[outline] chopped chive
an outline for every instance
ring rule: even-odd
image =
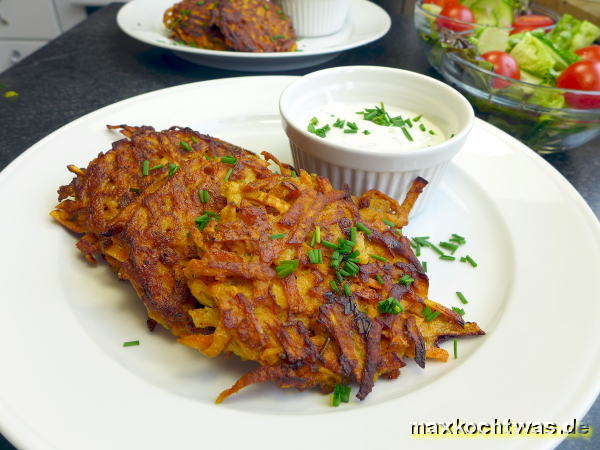
[[[398,283],[401,284],[405,285],[403,286],[408,286],[414,282],[414,279],[408,275],[406,274],[405,274],[399,279]]]
[[[142,163],[142,175],[144,176],[148,176],[149,174],[149,162],[148,160],[144,160]]]
[[[419,245],[418,244],[415,248],[415,256],[419,257],[421,254],[421,246]]]
[[[123,343],[123,347],[127,347],[136,346],[140,345],[139,339],[134,341],[128,341]]]
[[[195,145],[196,143],[197,145],[198,141],[195,136],[191,136],[191,138],[190,138]]]
[[[334,279],[329,282],[329,286],[331,286],[331,290],[334,292],[338,292],[340,289]]]
[[[359,131],[355,129],[345,129],[343,132],[343,133],[348,134],[355,134]]]
[[[382,256],[381,256],[374,254],[369,254],[369,256],[376,260],[384,262],[388,262],[388,259]]]
[[[384,219],[382,219],[382,222],[390,227],[394,227],[395,225],[394,223],[388,220]]]
[[[466,242],[466,239],[462,236],[455,233],[452,233],[451,237],[465,242]]]
[[[429,246],[431,245],[429,241],[427,241],[431,238],[428,236],[423,236],[421,237],[413,237],[413,241],[417,244],[424,247]]]
[[[337,268],[341,263],[342,259],[340,258],[338,259],[332,259],[330,265],[333,268]]]
[[[413,141],[413,139],[411,135],[406,128],[402,127],[401,128],[401,129],[406,138],[410,141]]]
[[[413,127],[412,121],[410,119],[406,119],[405,122],[408,127],[411,128]]]
[[[391,314],[396,315],[405,310],[395,297],[390,297],[384,300],[383,300],[378,303],[378,309],[380,313]]]
[[[330,405],[334,407],[338,406],[343,402],[348,404],[350,396],[351,389],[349,385],[341,384],[336,384],[330,398]]]
[[[315,237],[315,241],[318,245],[321,241],[321,239],[320,226],[316,225],[318,226],[315,226],[315,232],[314,230]]]
[[[345,270],[350,271],[350,273],[355,274],[359,272],[359,268],[356,263],[355,263],[351,261],[346,261],[346,263],[344,267]]]
[[[350,228],[350,241],[354,242],[355,244],[357,241],[357,228],[353,226],[353,227]]]
[[[365,135],[369,135],[370,133],[370,131],[365,129],[364,131],[363,129],[363,134]]]
[[[220,161],[226,164],[232,164],[232,165],[237,163],[237,158],[230,156],[220,157]]]
[[[346,124],[347,127],[354,130],[358,130],[358,125],[357,127],[356,123],[348,121]]]
[[[352,275],[349,271],[348,273],[345,269],[339,269],[337,273],[344,277],[348,277]]]
[[[336,277],[341,284],[343,282],[343,278],[344,278],[342,274],[338,271],[337,273],[336,271]]]
[[[458,314],[462,316],[465,314],[465,313],[464,309],[456,307],[452,307],[451,309]]]
[[[411,120],[414,122],[418,122],[422,117],[422,115],[419,115],[415,117]]]
[[[149,168],[149,171],[151,171],[159,169],[165,166],[163,165],[165,164],[159,164]]]
[[[430,129],[428,132],[430,133],[428,134],[435,135],[436,134],[435,131]]]
[[[224,179],[225,181],[229,181],[229,179],[233,171],[233,168],[230,168],[227,173]]]
[[[290,176],[293,178],[297,178],[298,176],[295,170],[291,170],[291,172]]]
[[[268,11],[270,8],[268,4],[263,4],[263,8]]]
[[[335,392],[331,394],[330,399],[330,405],[333,407],[337,407],[340,405],[341,401],[341,399],[338,393]]]
[[[466,255],[465,258],[466,262],[467,262],[473,267],[477,267],[477,263],[468,255]]]
[[[209,161],[214,159],[215,158],[209,155],[204,155],[204,157],[206,160],[210,160]]]
[[[426,132],[426,128],[424,124],[420,123],[422,124],[419,124],[419,128],[422,132]]]
[[[331,242],[326,240],[322,240],[321,243],[322,245],[331,249],[337,250],[338,246],[335,244]]]
[[[310,244],[308,244],[312,247],[314,247],[316,242],[316,235],[314,231],[313,232],[311,237]]]
[[[426,306],[423,310],[422,313],[424,317],[425,321],[429,322],[436,318],[440,313],[440,311],[433,311],[428,307],[430,306]]]
[[[427,263],[426,261],[422,261],[421,264],[425,273],[427,273],[428,269],[427,268]]]
[[[270,39],[273,41],[280,39],[285,39],[286,37],[285,35],[281,34],[277,35],[270,36],[272,37]]]
[[[202,203],[208,203],[210,199],[210,195],[208,191],[206,190],[199,190],[198,193],[199,198]]]
[[[439,242],[439,246],[448,250],[453,254],[458,248],[458,245],[447,242],[441,241],[443,242]]]
[[[376,275],[376,278],[379,283],[379,284],[383,285],[384,284],[384,280],[383,279],[380,275]]]
[[[193,150],[191,146],[185,141],[180,141],[180,145],[185,151],[190,152]]]
[[[308,255],[311,264],[318,264],[322,263],[322,254],[320,249],[313,249],[307,252],[307,257]]]
[[[331,280],[330,283],[330,285],[333,291],[337,293],[339,290],[339,288],[335,280]]]
[[[197,227],[198,227],[200,231],[203,231],[213,218],[218,221],[220,217],[216,214],[211,212],[206,212],[201,216],[195,219],[195,223]]]
[[[455,337],[453,340],[454,360],[455,359],[457,359],[458,353],[457,349],[458,341]]]
[[[357,250],[356,250],[351,253],[347,255],[347,257],[349,260],[356,257],[360,255],[360,252]]]
[[[283,261],[276,267],[276,273],[280,278],[284,278],[294,272],[297,267],[299,263],[298,258],[293,260],[289,260]]]
[[[428,246],[437,253],[441,256],[445,256],[442,250],[441,250],[433,244],[429,243],[428,242]]]
[[[462,304],[468,304],[468,300],[466,298],[462,293],[463,292],[457,291],[456,294],[459,299],[460,300]]]
[[[175,164],[171,163],[169,165],[168,163],[169,173],[168,171],[168,176],[173,176],[175,173],[179,168],[179,166]]]
[[[456,257],[449,255],[445,255],[443,254],[439,256],[439,259],[444,260],[452,261],[456,260]]]
[[[368,236],[372,234],[372,231],[364,225],[361,223],[357,223],[356,226],[357,228]]]
[[[351,296],[352,294],[352,292],[349,285],[348,284],[344,284],[343,289],[345,295],[347,296]]]
[[[276,239],[280,239],[286,236],[287,233],[277,233],[279,234],[274,234],[270,235],[270,239],[274,240]]]
[[[339,118],[337,118],[337,119],[333,125],[333,127],[340,128],[340,129],[344,127],[346,121]]]
[[[340,398],[342,402],[347,403],[349,402],[349,399],[351,391],[351,387],[348,385],[340,385]]]

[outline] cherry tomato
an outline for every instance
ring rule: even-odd
[[[585,60],[600,61],[600,45],[589,45],[591,46],[580,48],[574,52]]]
[[[473,13],[468,7],[458,4],[449,4],[443,8],[439,14],[440,17],[436,18],[436,23],[439,28],[444,28],[459,32],[470,30],[473,28],[468,23],[474,23],[475,21]],[[455,20],[458,20],[465,23],[456,22]]]
[[[451,4],[456,4],[460,2],[457,0],[424,0],[422,4],[434,4],[439,6],[443,8],[444,7]]]
[[[520,78],[520,69],[517,62],[510,54],[500,51],[491,51],[481,55],[485,60],[493,64],[495,73],[501,75],[519,80]],[[492,81],[492,86],[497,89],[503,88],[509,86],[511,82],[497,78]]]
[[[526,31],[530,31],[538,28],[550,26],[554,24],[553,19],[549,17],[544,15],[539,15],[532,14],[516,17],[512,25],[513,29],[510,34],[514,34]]]
[[[583,60],[574,63],[569,66],[561,73],[557,79],[557,87],[565,89],[572,89],[588,91],[600,91],[600,62],[587,60]],[[570,107],[581,109],[587,109],[600,108],[600,95],[589,95],[569,93],[565,93],[565,98]]]

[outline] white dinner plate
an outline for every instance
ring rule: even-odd
[[[273,52],[265,53],[221,51],[197,48],[183,45],[170,38],[168,31],[163,24],[163,15],[165,10],[174,4],[174,0],[132,0],[122,7],[117,16],[117,23],[126,34],[145,43],[174,51],[180,57],[194,63],[223,69],[256,72],[268,72],[292,70],[320,64],[332,59],[341,52],[367,44],[380,38],[387,33],[391,25],[391,18],[381,7],[367,0],[352,0],[349,15],[343,28],[337,33],[321,37],[298,39],[298,52]]]
[[[471,254],[479,266],[440,260],[425,249],[419,258],[429,263],[430,297],[448,306],[464,307],[467,320],[476,321],[488,335],[459,341],[458,358],[444,363],[429,362],[423,371],[410,360],[396,381],[379,380],[365,402],[354,399],[338,408],[328,407],[328,397],[316,391],[281,390],[269,384],[251,386],[217,406],[213,402],[220,391],[228,387],[253,364],[238,361],[236,357],[209,359],[177,342],[164,330],[147,331],[143,306],[128,283],[118,281],[105,264],[88,265],[74,246],[76,236],[64,230],[47,215],[57,202],[56,188],[71,181],[66,164],[84,166],[120,136],[105,129],[106,124],[153,125],[160,129],[175,125],[189,126],[256,151],[266,150],[291,163],[290,151],[280,124],[277,106],[280,93],[295,78],[273,76],[226,79],[178,86],[135,97],[93,112],[56,131],[22,154],[0,174],[0,203],[3,207],[3,232],[0,236],[2,285],[0,429],[16,446],[29,449],[96,449],[253,448],[269,449],[342,448],[346,449],[405,448],[495,449],[510,443],[510,448],[548,448],[561,439],[432,439],[411,437],[411,422],[464,420],[477,422],[498,420],[563,422],[582,417],[599,391],[600,241],[600,224],[572,186],[538,155],[504,133],[478,119],[465,149],[455,158],[428,208],[404,230],[408,236],[427,235],[435,242],[457,232],[468,239],[461,253]],[[141,346],[124,348],[123,341],[140,340]],[[454,292],[461,291],[470,303],[460,304]]]

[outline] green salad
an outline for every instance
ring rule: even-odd
[[[550,16],[529,13],[527,5],[508,0],[426,0],[421,7],[432,15],[428,18],[430,31],[425,38],[431,44],[438,47],[440,54],[448,50],[461,52],[461,56],[474,64],[503,76],[537,85],[582,91],[600,91],[600,45],[593,45],[600,36],[600,27],[586,20],[580,20],[566,13],[557,22]],[[545,89],[527,89],[526,85],[498,78],[493,80],[489,88],[500,95],[512,97],[525,96],[527,102],[550,108],[562,108],[589,109],[600,108],[600,95],[564,93],[558,90]]]

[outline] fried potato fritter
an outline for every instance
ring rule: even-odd
[[[165,26],[172,34],[174,39],[187,45],[194,47],[204,48],[214,50],[229,50],[231,49],[225,42],[223,35],[213,19],[213,13],[218,7],[218,1],[207,1],[185,0],[174,5],[165,11],[163,21]]]
[[[163,22],[175,40],[194,47],[216,50],[232,50],[246,52],[287,52],[296,50],[296,37],[291,20],[280,7],[267,0],[210,0],[206,1],[184,0],[167,9],[164,15]]]
[[[237,51],[254,52],[281,52],[294,51],[296,47],[296,35],[290,18],[285,15],[280,8],[266,0],[220,0],[217,16],[215,20],[224,36],[227,45]]]
[[[428,298],[428,278],[400,229],[407,224],[409,211],[427,182],[418,178],[402,204],[375,190],[357,198],[333,188],[328,180],[281,163],[264,151],[264,159],[246,150],[187,129],[173,128],[159,133],[148,127],[122,127],[130,139],[117,142],[112,150],[94,159],[86,169],[70,169],[77,175],[71,184],[58,189],[61,202],[51,214],[63,225],[96,241],[83,251],[100,252],[121,278],[129,280],[147,308],[149,317],[171,330],[180,342],[210,357],[232,353],[261,364],[219,395],[217,403],[250,384],[267,381],[301,390],[314,387],[330,393],[338,383],[357,383],[359,400],[365,399],[378,377],[397,378],[408,357],[424,368],[426,359],[446,361],[449,353],[438,345],[447,338],[484,334],[475,323],[464,323],[460,315]],[[132,183],[140,187],[132,199],[126,192]],[[152,170],[142,173],[138,167],[147,159]],[[279,174],[269,170],[270,161],[279,166]]]

